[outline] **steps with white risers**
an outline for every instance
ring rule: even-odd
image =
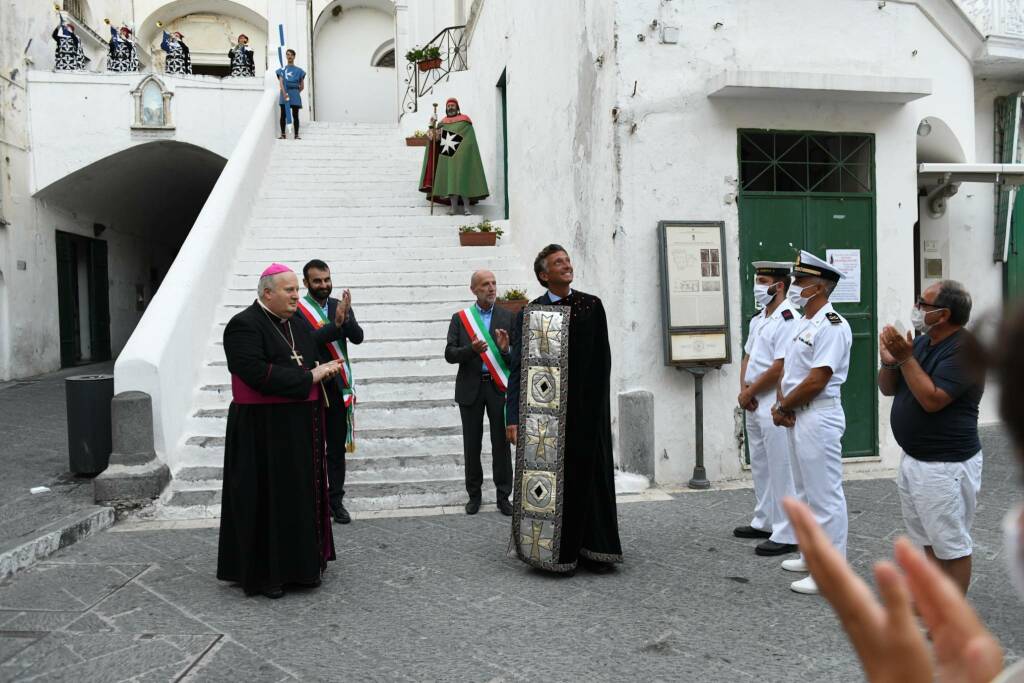
[[[345,506],[353,510],[460,504],[466,500],[459,412],[453,400],[456,368],[442,358],[451,315],[471,302],[469,279],[473,270],[485,268],[495,271],[500,290],[531,285],[533,278],[521,256],[510,246],[460,248],[457,227],[480,220],[479,216],[448,216],[445,205],[431,208],[416,186],[423,148],[407,148],[396,126],[305,124],[302,140],[275,141],[272,160],[215,311],[215,319],[187,424],[188,435],[178,449],[173,479],[157,508],[164,517],[219,515],[225,426],[232,393],[221,340],[226,321],[253,301],[260,271],[273,260],[298,270],[313,257],[330,263],[336,294],[346,287],[352,291],[353,308],[366,335],[363,345],[349,345],[357,387],[356,431],[357,452],[348,456]],[[484,436],[483,472],[490,473],[489,443]],[[493,485],[485,483],[484,497],[493,501]]]

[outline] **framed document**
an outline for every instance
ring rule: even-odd
[[[731,362],[724,229],[723,222],[685,221],[666,221],[658,223],[660,254],[661,289],[664,336],[665,364],[673,366],[703,366],[716,367]]]

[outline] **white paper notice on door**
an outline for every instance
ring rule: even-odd
[[[861,298],[861,254],[859,249],[826,249],[826,261],[847,277],[840,280],[836,288],[828,300],[833,303],[859,303]]]

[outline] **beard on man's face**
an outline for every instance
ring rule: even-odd
[[[328,285],[323,287],[317,288],[310,288],[310,292],[312,293],[313,297],[319,300],[325,300],[329,297],[333,290],[332,286]]]

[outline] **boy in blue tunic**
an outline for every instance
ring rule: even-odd
[[[286,139],[285,131],[287,115],[286,107],[290,106],[294,128],[294,138],[299,140],[299,111],[302,105],[300,93],[304,90],[305,71],[294,64],[296,54],[293,49],[286,50],[287,64],[284,68],[276,70],[276,74],[279,80],[280,92],[279,104],[281,112],[280,121],[281,134],[279,139]]]

